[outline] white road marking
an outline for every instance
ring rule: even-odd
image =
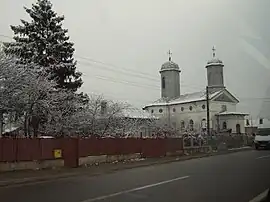
[[[184,177],[180,177],[169,180],[163,181],[157,183],[146,185],[144,186],[131,189],[118,192],[102,196],[90,199],[88,199],[80,202],[93,202],[102,200],[110,198],[124,194],[125,194],[146,189],[158,186],[165,184],[171,183],[172,182],[189,178],[189,176],[182,176]]]
[[[256,159],[270,158],[270,155],[265,155],[267,156],[261,156]]]
[[[267,196],[269,189],[266,190],[248,202],[259,202]]]

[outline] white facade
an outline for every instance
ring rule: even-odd
[[[192,125],[190,124],[193,122],[193,129],[199,132],[202,131],[206,128],[207,113],[206,106],[206,100],[202,101],[196,101],[187,103],[183,103],[170,105],[169,104],[165,105],[150,106],[145,108],[147,111],[157,117],[161,118],[165,117],[164,121],[168,122],[167,124],[182,130],[186,130],[191,129]],[[235,118],[235,116],[227,116],[217,117],[216,115],[224,110],[224,105],[227,111],[234,112],[236,111],[236,103],[222,102],[209,100],[210,128],[216,131],[218,128],[223,129],[223,121],[225,117],[227,124],[227,129],[232,129],[232,133],[236,133],[236,124],[240,124],[241,131],[244,131],[244,126],[245,122],[244,118],[241,114]],[[185,127],[183,129],[183,122]],[[222,121],[217,120],[221,119]]]
[[[163,96],[155,102],[144,107],[145,110],[157,117],[164,120],[165,124],[180,130],[181,131],[188,131],[190,130],[198,132],[206,131],[207,123],[207,111],[206,92],[202,91],[183,95],[173,98]],[[228,130],[234,133],[244,133],[245,129],[245,118],[246,114],[236,112],[236,106],[240,101],[232,95],[226,88],[224,85],[223,76],[223,65],[222,61],[215,58],[208,62],[206,66],[208,74],[218,72],[220,76],[215,79],[208,75],[209,93],[209,101],[210,129],[215,131]],[[166,69],[166,71],[170,71],[170,69]],[[177,86],[179,82],[175,82]],[[163,64],[162,68],[164,68]]]

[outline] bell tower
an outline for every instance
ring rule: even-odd
[[[207,83],[209,91],[211,92],[219,90],[225,88],[224,83],[223,69],[224,65],[222,61],[220,59],[216,58],[216,52],[215,54],[216,49],[214,47],[212,48],[213,54],[212,59],[208,61],[206,66],[207,72]]]
[[[160,71],[161,79],[161,97],[171,99],[176,98],[180,96],[180,70],[178,64],[174,63],[171,56],[172,54],[170,50],[169,51],[168,53],[169,57],[169,61],[165,62],[162,66]]]

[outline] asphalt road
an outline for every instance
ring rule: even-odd
[[[106,174],[92,177],[85,175],[75,177],[44,182],[12,186],[0,189],[0,201],[5,202],[94,202],[98,201],[105,202],[180,202],[178,201],[190,202],[204,201],[209,202],[247,202],[270,187],[270,151],[246,151],[225,155],[221,155],[204,158],[166,164],[143,167],[119,171],[114,173]]]

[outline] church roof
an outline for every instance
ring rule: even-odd
[[[217,58],[212,58],[212,59],[208,61],[206,66],[217,65],[223,65],[223,64],[222,60],[221,60]]]
[[[128,108],[124,110],[123,113],[124,117],[128,118],[139,119],[156,119],[158,118],[153,115],[147,112],[140,109],[134,108]]]
[[[175,70],[180,71],[180,69],[178,65],[179,64],[177,64],[174,62],[170,60],[166,62],[161,66],[161,70],[159,71],[171,70]]]
[[[219,116],[234,115],[240,115],[245,116],[250,115],[248,113],[238,112],[231,112],[226,111],[222,112],[215,115]]]
[[[179,104],[189,103],[193,102],[202,101],[206,100],[206,92],[205,90],[203,91],[186,94],[180,95],[180,97],[174,99],[168,100],[165,99],[167,98],[162,98],[158,100],[151,104],[145,106],[144,108],[154,106],[174,105]],[[224,89],[216,91],[215,92],[209,93],[209,99],[211,99],[218,95],[225,90],[222,90]]]

